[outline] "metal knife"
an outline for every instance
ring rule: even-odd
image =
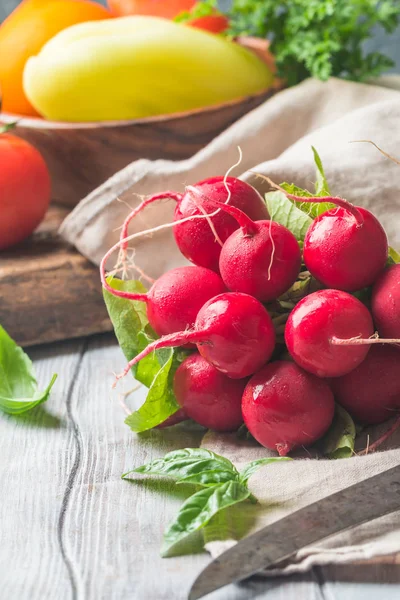
[[[300,549],[338,533],[391,513],[400,510],[400,465],[364,480],[303,508],[249,536],[211,562],[196,579],[189,594],[188,600],[196,600],[228,584],[240,581],[260,571],[294,555]]]

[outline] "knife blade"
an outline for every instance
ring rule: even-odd
[[[188,600],[196,600],[226,585],[243,580],[258,572],[294,555],[300,549],[338,533],[396,511],[400,509],[400,465],[359,482],[303,508],[279,520],[244,539],[211,562],[201,573],[195,581],[189,593]]]

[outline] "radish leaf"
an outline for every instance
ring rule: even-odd
[[[332,459],[348,458],[354,455],[354,446],[356,434],[356,430],[355,425],[350,415],[344,408],[337,404],[336,403],[334,418],[330,428],[321,441],[321,446],[323,454]]]
[[[321,159],[316,149],[312,146],[313,155],[316,168],[316,175],[315,192],[312,193],[293,184],[290,184],[285,182],[279,185],[286,191],[291,194],[302,197],[323,197],[331,195],[328,183],[326,178]],[[319,203],[301,202],[293,200],[289,200],[292,202],[301,210],[312,218],[316,218],[321,214],[335,207],[334,203],[325,202]]]
[[[308,228],[312,222],[312,218],[306,214],[291,201],[287,198],[283,192],[277,191],[273,192],[270,192],[265,195],[267,206],[271,219],[289,229],[294,235],[299,242],[303,242]]]
[[[389,247],[388,258],[388,265],[391,265],[400,263],[400,253],[393,249],[394,248]]]
[[[179,409],[172,388],[172,378],[178,366],[187,355],[186,351],[175,349],[162,349],[150,354],[132,368],[132,373],[136,380],[150,389],[143,405],[136,411],[129,415],[125,421],[134,432],[141,432],[152,428],[160,424]],[[128,362],[157,338],[148,321],[145,302],[132,300],[116,297],[106,290],[103,290],[104,300],[119,344]],[[139,293],[146,293],[144,286],[138,281],[125,281],[109,277],[107,281],[111,287],[120,290]]]
[[[179,363],[175,358],[175,353],[172,348],[167,350],[168,358],[155,375],[151,384],[145,401],[141,407],[126,418],[125,422],[134,432],[142,432],[151,429],[160,424],[173,414],[180,408],[176,400],[172,387],[172,380]]]

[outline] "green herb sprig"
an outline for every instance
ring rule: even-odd
[[[0,409],[8,414],[17,415],[25,412],[44,402],[48,399],[52,387],[57,377],[56,373],[53,375],[50,382],[43,392],[38,389],[37,382],[32,362],[22,348],[18,346],[12,338],[7,333],[1,325],[0,328]]]
[[[271,50],[275,57],[279,77],[284,78],[288,86],[294,85],[310,76],[323,80],[333,76],[358,81],[364,81],[379,74],[393,66],[393,60],[379,52],[366,52],[364,42],[372,36],[377,27],[382,27],[389,34],[394,32],[400,21],[400,3],[394,0],[284,0],[280,2],[273,0],[233,0],[230,9],[226,11],[231,23],[230,35],[248,35],[271,39]],[[206,9],[211,13],[216,3],[212,0],[198,3],[203,13]]]
[[[145,465],[136,468],[122,475],[123,479],[134,473],[139,473],[149,475],[159,475],[173,478],[177,484],[194,484],[198,490],[185,501],[174,520],[169,525],[164,533],[161,555],[165,557],[179,553],[179,544],[190,535],[205,528],[214,516],[228,508],[246,500],[257,502],[248,488],[248,480],[258,469],[266,465],[292,459],[284,457],[263,458],[250,462],[240,473],[231,461],[211,451],[200,448],[185,448],[168,453],[162,458],[157,459]]]

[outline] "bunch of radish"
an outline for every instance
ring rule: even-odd
[[[214,177],[186,188],[184,194],[168,191],[145,199],[126,219],[119,242],[104,257],[101,267],[102,284],[113,295],[146,303],[148,319],[158,338],[132,359],[117,379],[126,375],[133,366],[157,349],[182,346],[190,352],[174,374],[173,389],[180,410],[163,425],[173,424],[187,418],[216,431],[235,431],[244,422],[252,436],[261,444],[284,455],[297,447],[311,445],[324,435],[332,423],[335,401],[340,404],[360,423],[375,424],[390,418],[400,407],[400,264],[388,264],[388,239],[378,220],[366,209],[354,206],[343,199],[329,196],[307,197],[285,193],[293,202],[332,203],[335,207],[321,213],[310,224],[302,246],[287,227],[269,218],[267,207],[258,192],[247,183],[232,177]],[[120,261],[125,262],[128,241],[128,225],[133,218],[150,203],[168,198],[176,202],[173,232],[179,250],[193,265],[173,269],[160,277],[144,295],[111,288],[105,273],[106,262],[113,251],[120,249]],[[296,299],[285,314],[278,308],[286,303],[280,301],[307,275],[315,284],[315,290]],[[368,297],[368,303],[361,302],[360,297]]]

